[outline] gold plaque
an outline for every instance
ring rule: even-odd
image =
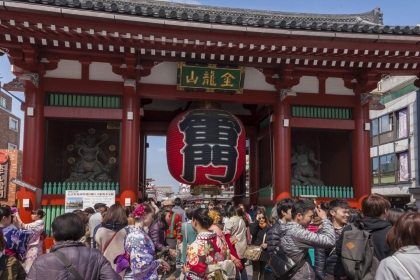
[[[109,160],[110,163],[116,163],[116,161],[117,161],[115,157],[111,157]]]
[[[95,134],[96,130],[93,128],[91,128],[88,130],[89,134]]]
[[[69,159],[68,157],[68,163],[73,164],[75,162],[75,158],[74,157],[70,157]]]
[[[116,150],[116,146],[114,145],[110,145],[109,148],[110,151],[115,151]]]
[[[74,150],[74,146],[72,145],[68,145],[67,148],[67,150],[71,151]]]
[[[196,185],[190,187],[191,193],[191,194],[196,195],[219,195],[221,194],[221,190],[220,186],[212,185]]]

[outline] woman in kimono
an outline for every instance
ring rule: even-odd
[[[3,233],[6,245],[5,252],[6,255],[16,257],[19,261],[23,262],[26,256],[28,243],[31,238],[32,238],[33,234],[31,231],[20,229],[18,231],[17,227],[19,227],[19,221],[15,218],[15,214],[12,214],[10,207],[0,207],[0,227]]]
[[[153,280],[158,279],[158,269],[165,271],[171,269],[165,261],[160,259],[154,260],[155,252],[155,248],[153,242],[146,232],[144,228],[150,226],[153,220],[154,211],[150,205],[146,204],[140,204],[132,213],[135,222],[134,226],[128,226],[125,228],[126,234],[124,245],[125,250],[125,254],[118,256],[115,260],[116,268],[116,272],[119,273],[126,270],[124,279]]]
[[[188,247],[187,254],[187,260],[184,269],[184,273],[187,280],[209,280],[214,279],[218,280],[235,278],[236,271],[234,263],[230,259],[230,252],[226,243],[224,240],[217,236],[215,232],[208,230],[213,223],[213,219],[209,215],[208,209],[199,208],[194,211],[192,221],[192,228],[198,233],[195,241]]]
[[[32,211],[31,217],[33,221],[33,223],[25,224],[21,221],[19,216],[16,216],[18,223],[17,229],[24,229],[34,233],[29,241],[25,260],[23,264],[22,264],[26,272],[28,273],[33,263],[38,256],[42,255],[43,251],[43,242],[46,237],[45,230],[45,224],[42,218],[47,214],[42,210],[40,209]]]

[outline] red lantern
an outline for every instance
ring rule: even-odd
[[[178,115],[171,123],[168,130],[167,139],[167,161],[170,173],[177,180],[182,183],[192,185],[216,185],[227,184],[237,180],[242,173],[245,165],[246,149],[246,135],[244,127],[240,120],[235,116],[228,112],[217,109],[194,109]]]

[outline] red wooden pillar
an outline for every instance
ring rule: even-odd
[[[242,197],[241,194],[241,180],[239,177],[239,179],[233,182],[234,190],[234,196],[232,200],[233,200],[235,206],[237,206],[240,202]]]
[[[137,202],[139,179],[139,158],[140,136],[140,99],[137,90],[137,82],[134,80],[126,80],[124,83],[123,108],[122,129],[121,157],[120,172],[120,188],[121,192],[120,199],[120,204],[124,206],[125,204],[125,199],[129,198],[131,204]]]
[[[144,132],[140,132],[140,136],[139,163],[139,180],[141,187],[140,189],[142,194],[142,197],[139,196],[138,199],[140,199],[140,198],[144,201],[146,193],[145,192],[145,186],[146,182],[145,173],[145,163],[146,165],[145,159],[146,149],[145,140],[145,136]]]
[[[258,162],[259,154],[259,150],[258,144],[257,137],[256,133],[253,133],[249,135],[250,152],[249,159],[249,168],[250,166],[249,175],[249,186],[250,200],[249,198],[250,205],[255,204],[257,204],[258,194],[257,192],[259,188],[259,160]]]
[[[280,94],[277,101],[273,106],[273,146],[274,168],[274,174],[273,199],[277,201],[281,199],[291,197],[291,130],[288,121],[290,117],[290,103],[286,100],[280,101]]]
[[[24,134],[23,153],[22,176],[22,181],[42,189],[43,185],[45,138],[45,120],[44,115],[45,93],[43,89],[42,77],[34,73],[27,73],[19,77],[25,86],[25,102],[23,108],[25,112],[24,121]],[[36,202],[36,197],[35,193],[21,187],[18,198],[20,203],[20,215],[24,223],[31,223],[31,211],[35,210]],[[30,207],[23,208],[23,199],[30,199]]]
[[[370,148],[370,131],[365,129],[365,124],[370,123],[369,114],[369,104],[361,105],[357,104],[352,112],[354,112],[355,128],[352,134],[352,139],[353,145],[352,149],[353,159],[352,163],[353,171],[353,184],[355,197],[358,199],[358,207],[361,208],[361,203],[363,199],[371,193],[371,171]]]

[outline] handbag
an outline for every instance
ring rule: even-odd
[[[246,259],[253,261],[257,261],[259,260],[263,249],[262,248],[260,244],[260,246],[254,245],[248,245],[245,252],[244,257]],[[264,236],[262,244],[266,243],[265,242],[266,234],[264,234]]]
[[[104,254],[108,247],[119,231],[119,230],[115,232],[111,238],[106,244],[103,251],[102,250],[102,254]]]
[[[299,263],[297,264],[290,258],[285,254],[281,248],[279,243],[271,255],[267,264],[270,269],[271,269],[273,273],[276,278],[280,278],[283,280],[287,280],[291,279],[298,270],[304,265],[307,254],[303,257]]]
[[[170,270],[165,272],[164,276],[165,275],[168,276],[176,272],[176,259],[174,258],[170,255],[169,251],[161,251],[156,254],[156,259],[161,259],[168,263],[170,267]]]
[[[235,235],[232,234],[230,238],[230,241],[232,245],[235,245],[239,240],[239,238]],[[238,228],[240,225],[242,221],[244,223],[241,217],[238,224]]]
[[[70,260],[67,259],[64,254],[58,251],[54,251],[53,253],[57,256],[66,267],[66,268],[73,276],[76,280],[84,280],[84,279],[79,273],[73,265]]]
[[[411,280],[414,280],[415,279],[407,269],[394,254],[392,257],[400,266],[405,272]]]

